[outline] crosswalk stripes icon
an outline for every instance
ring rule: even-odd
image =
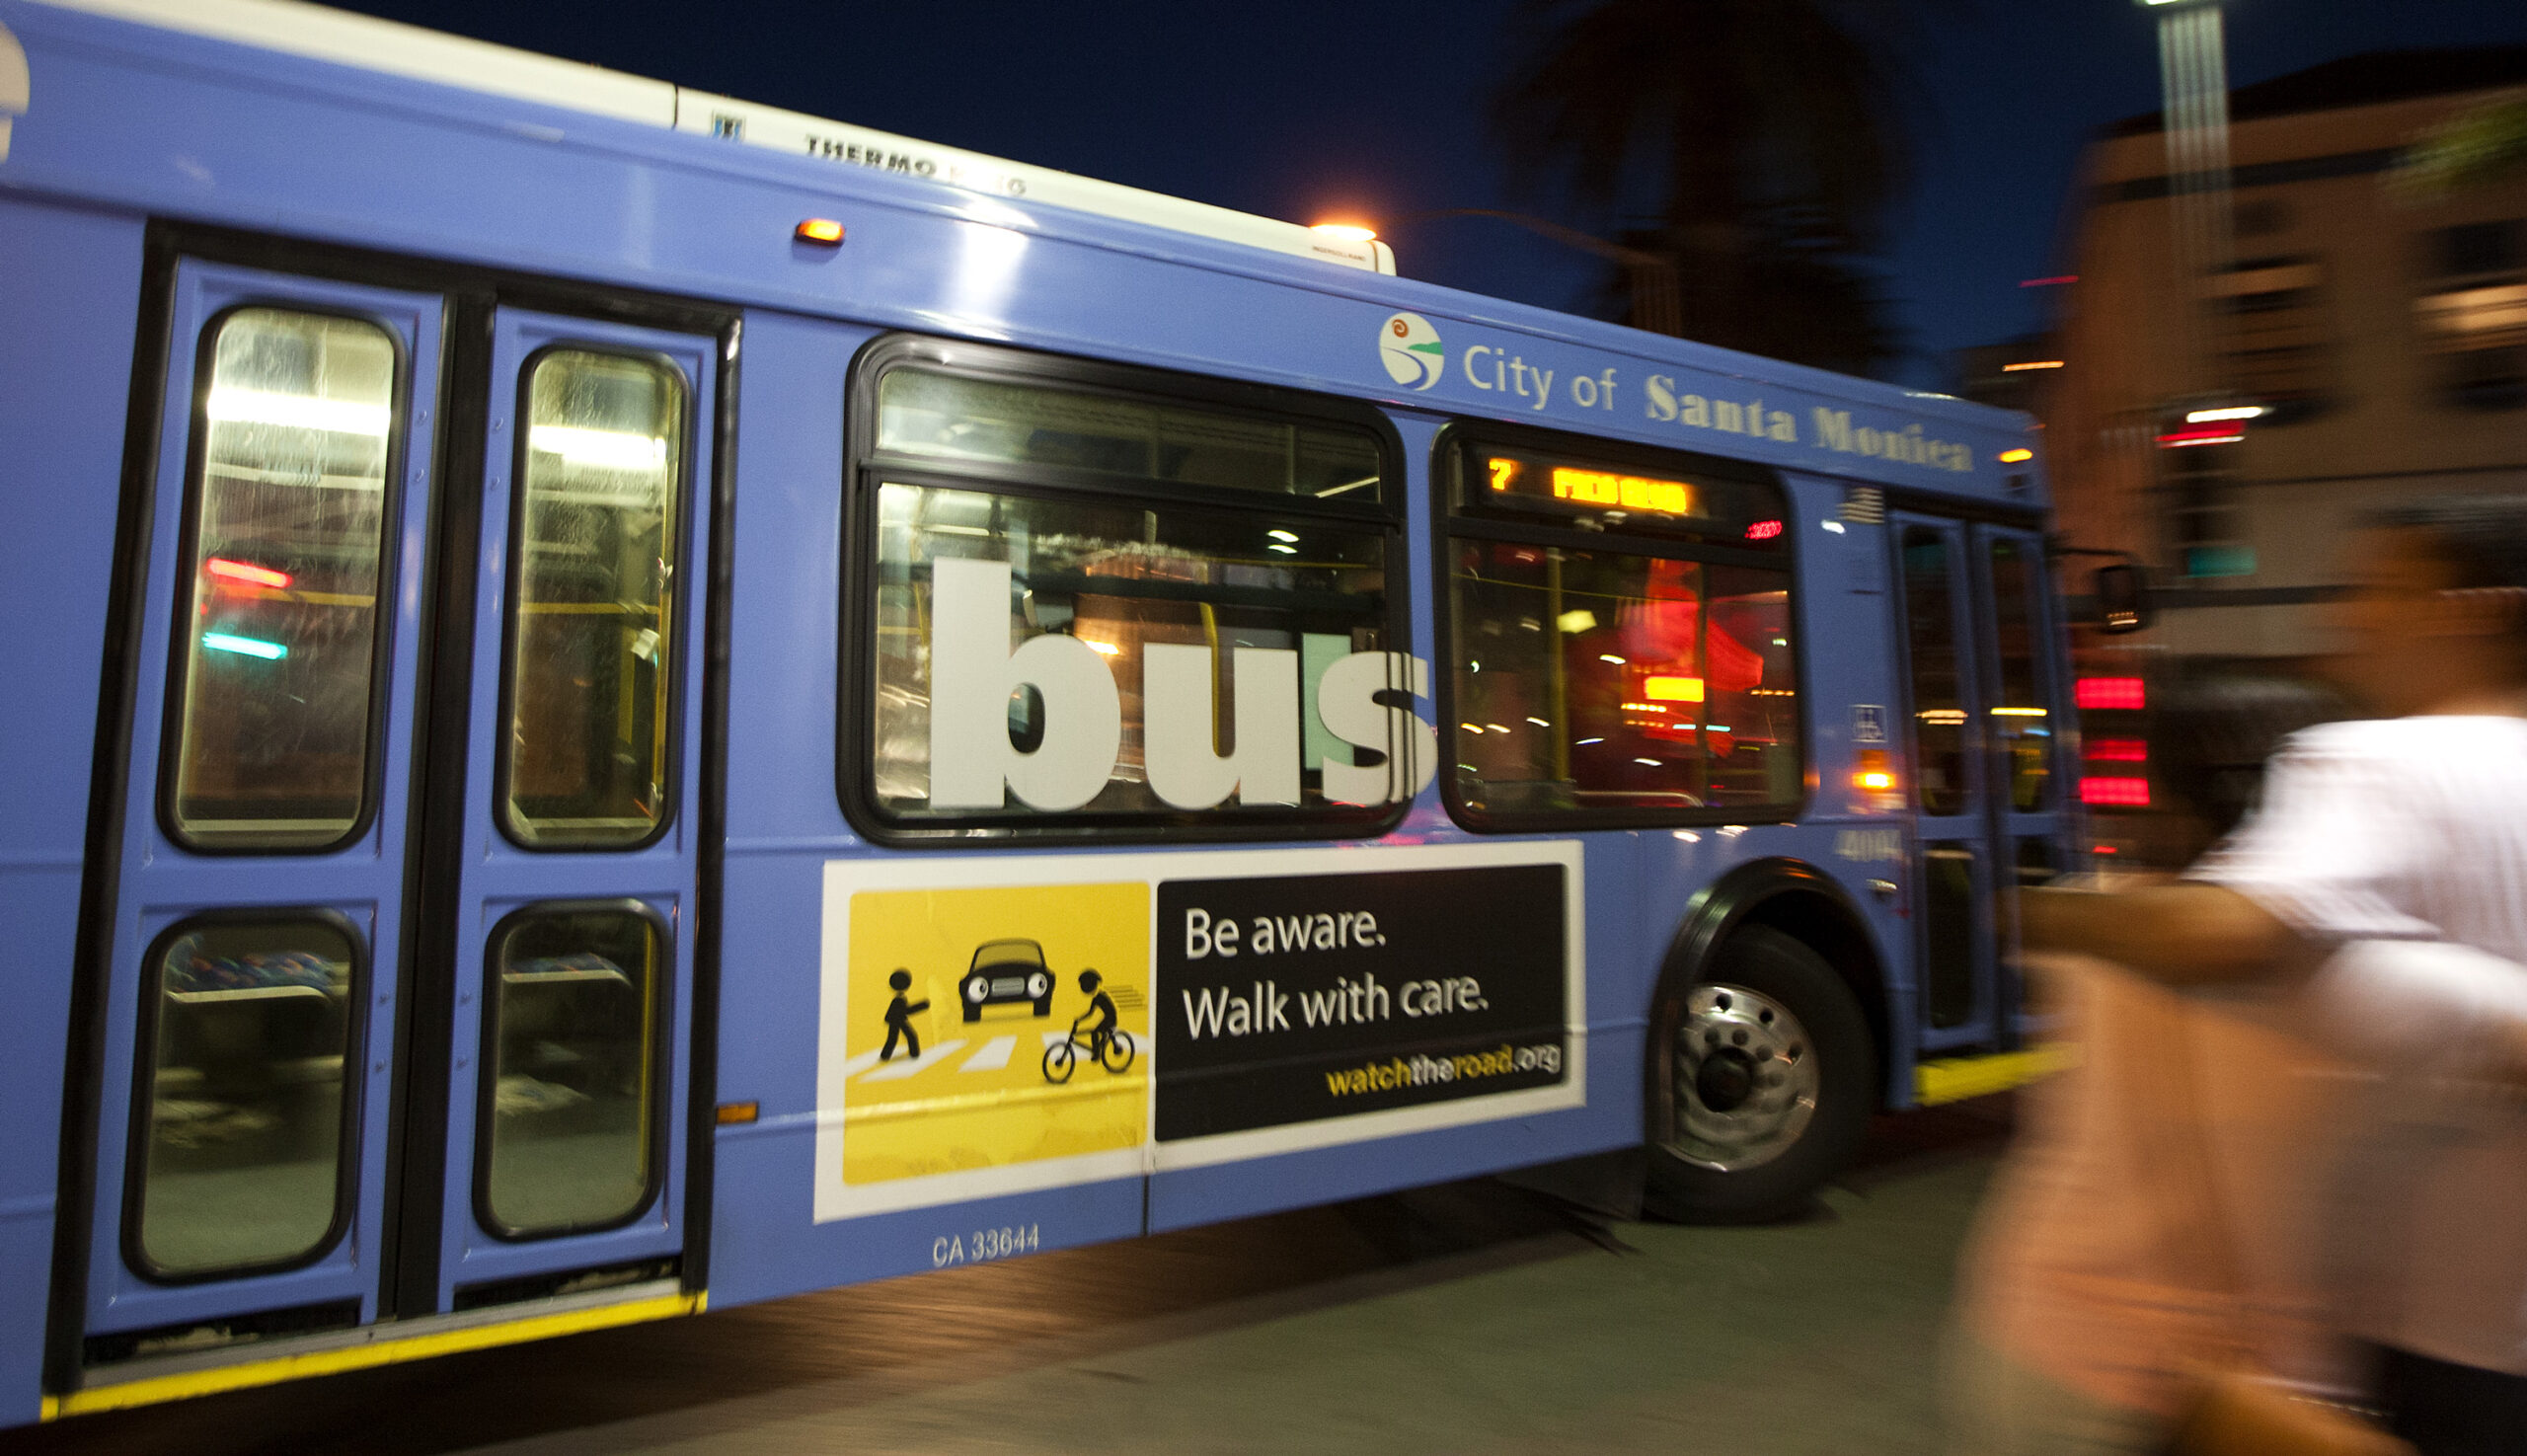
[[[1424,317],[1402,311],[1390,317],[1380,329],[1380,358],[1388,374],[1398,383],[1421,392],[1430,389],[1444,371],[1445,349],[1436,330]]]

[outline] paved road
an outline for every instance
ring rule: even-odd
[[[1634,1222],[1600,1227],[1535,1195],[1487,1181],[818,1294],[678,1321],[68,1422],[0,1439],[7,1453],[298,1453],[791,1456],[899,1452],[1551,1452],[1907,1453],[1935,1451],[1931,1361],[1952,1264],[2006,1123],[1996,1103],[1882,1120],[1864,1163],[1806,1222],[1769,1228],[1696,1229]]]

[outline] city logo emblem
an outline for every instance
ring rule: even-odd
[[[1380,329],[1380,357],[1389,376],[1399,384],[1423,392],[1436,383],[1444,368],[1444,346],[1434,327],[1417,314],[1405,312],[1392,315]]]

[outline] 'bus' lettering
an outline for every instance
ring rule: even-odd
[[[1108,662],[1077,637],[1048,632],[1008,650],[1011,569],[1006,563],[951,559],[934,562],[929,800],[941,808],[1000,808],[1010,794],[1038,811],[1075,810],[1096,798],[1110,782],[1122,743],[1121,695]],[[1238,648],[1233,654],[1235,747],[1225,755],[1216,752],[1211,649],[1151,643],[1143,648],[1143,759],[1152,791],[1172,807],[1198,810],[1224,804],[1295,805],[1302,802],[1300,653],[1289,650]],[[1384,754],[1388,762],[1367,769],[1348,762],[1349,753],[1326,753],[1322,765],[1324,793],[1335,804],[1371,805],[1411,798],[1430,783],[1436,767],[1436,729],[1413,712],[1409,699],[1429,695],[1429,664],[1400,652],[1353,652],[1331,661],[1319,677],[1314,701],[1323,729],[1343,744]],[[1009,734],[1009,700],[1031,688],[1041,698],[1041,742],[1022,753]]]

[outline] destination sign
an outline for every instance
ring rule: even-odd
[[[1760,486],[1728,479],[1645,474],[1517,450],[1484,448],[1473,459],[1480,468],[1479,484],[1470,482],[1468,504],[1557,515],[1582,515],[1631,527],[1663,527],[1730,541],[1769,544],[1782,533],[1779,501]]]

